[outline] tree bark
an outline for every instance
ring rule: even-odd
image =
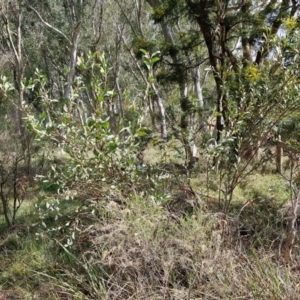
[[[4,22],[8,39],[10,45],[13,50],[15,61],[14,65],[15,69],[14,76],[16,89],[18,93],[17,101],[15,102],[16,124],[17,129],[20,139],[24,155],[28,147],[27,142],[28,137],[24,124],[23,114],[24,112],[24,92],[23,83],[24,71],[22,53],[22,34],[21,29],[22,17],[22,13],[21,9],[17,3],[14,6],[11,2],[10,7],[14,15],[16,22],[17,31],[16,36],[16,43],[13,39],[12,35],[9,21],[7,16],[2,12],[2,18]]]
[[[177,79],[177,83],[179,87],[180,93],[180,104],[182,112],[181,117],[180,125],[181,129],[182,139],[184,146],[187,158],[188,165],[191,165],[193,162],[193,157],[189,140],[189,126],[188,117],[190,113],[192,105],[188,96],[187,91],[187,71],[184,66],[183,62],[179,56],[178,51],[174,50],[169,52],[173,62]],[[162,20],[160,23],[162,30],[163,35],[166,42],[175,47],[176,47],[172,32],[165,20]],[[160,0],[146,0],[153,9],[161,5]]]

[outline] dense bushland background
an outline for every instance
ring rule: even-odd
[[[285,299],[299,299],[299,200],[300,194],[299,145],[299,14],[297,1],[272,1],[148,0],[124,1],[114,0],[12,1],[0,0],[1,27],[0,58],[0,299]]]

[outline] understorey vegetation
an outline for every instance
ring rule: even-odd
[[[267,3],[172,0],[122,1],[9,1],[0,0],[1,25],[0,54],[0,299],[187,299],[299,299],[299,201],[300,197],[299,82],[299,16],[297,2]]]

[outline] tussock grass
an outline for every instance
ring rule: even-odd
[[[99,202],[96,215],[90,216],[92,221],[86,226],[81,226],[73,247],[68,249],[64,244],[65,233],[53,236],[47,232],[38,238],[35,234],[38,228],[27,226],[27,230],[20,226],[8,231],[3,231],[1,237],[0,286],[6,298],[18,295],[22,299],[137,299],[179,299],[297,299],[300,291],[298,266],[300,262],[296,259],[298,249],[294,250],[295,260],[291,266],[284,265],[281,259],[280,246],[284,238],[284,229],[281,225],[276,209],[272,210],[272,200],[277,206],[286,194],[286,189],[279,178],[269,174],[264,184],[259,185],[263,177],[258,176],[253,178],[240,187],[238,200],[229,217],[219,213],[213,213],[203,206],[194,206],[186,212],[182,211],[182,206],[172,206],[172,199],[166,206],[152,197],[147,197],[145,193],[132,194],[130,198],[121,201]],[[249,198],[264,197],[264,191],[270,187],[274,190],[271,204],[253,203],[240,210]],[[31,222],[36,223],[36,215],[31,215]],[[178,212],[167,207],[179,208]],[[30,210],[27,206],[26,211],[27,217]],[[246,228],[244,233],[242,226]]]
[[[110,211],[109,217],[83,234],[90,242],[90,248],[82,253],[76,260],[77,267],[69,275],[69,282],[76,286],[80,284],[79,280],[84,273],[89,279],[88,291],[91,298],[101,295],[101,299],[275,299],[296,299],[299,288],[297,284],[299,278],[296,272],[291,272],[290,268],[281,264],[279,259],[261,247],[257,250],[250,242],[248,251],[243,251],[239,244],[247,244],[240,236],[235,243],[229,244],[228,241],[234,237],[230,236],[218,225],[220,220],[215,216],[201,210],[195,211],[191,217],[174,219],[162,209],[149,201],[134,200],[128,208],[115,207],[115,211]],[[81,276],[75,272],[80,266],[85,266]]]

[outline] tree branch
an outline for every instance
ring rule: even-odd
[[[68,43],[70,47],[72,46],[72,42],[70,40],[63,32],[58,29],[54,27],[50,24],[44,20],[37,10],[32,7],[32,6],[28,4],[28,6],[37,16],[43,24],[47,27],[51,29],[63,37]]]
[[[2,17],[6,28],[7,36],[8,34],[8,39],[10,44],[13,49],[14,54],[16,59],[19,65],[19,63],[20,59],[17,51],[15,47],[14,43],[12,39],[11,33],[9,25],[9,23],[8,19],[5,14],[2,14]]]

